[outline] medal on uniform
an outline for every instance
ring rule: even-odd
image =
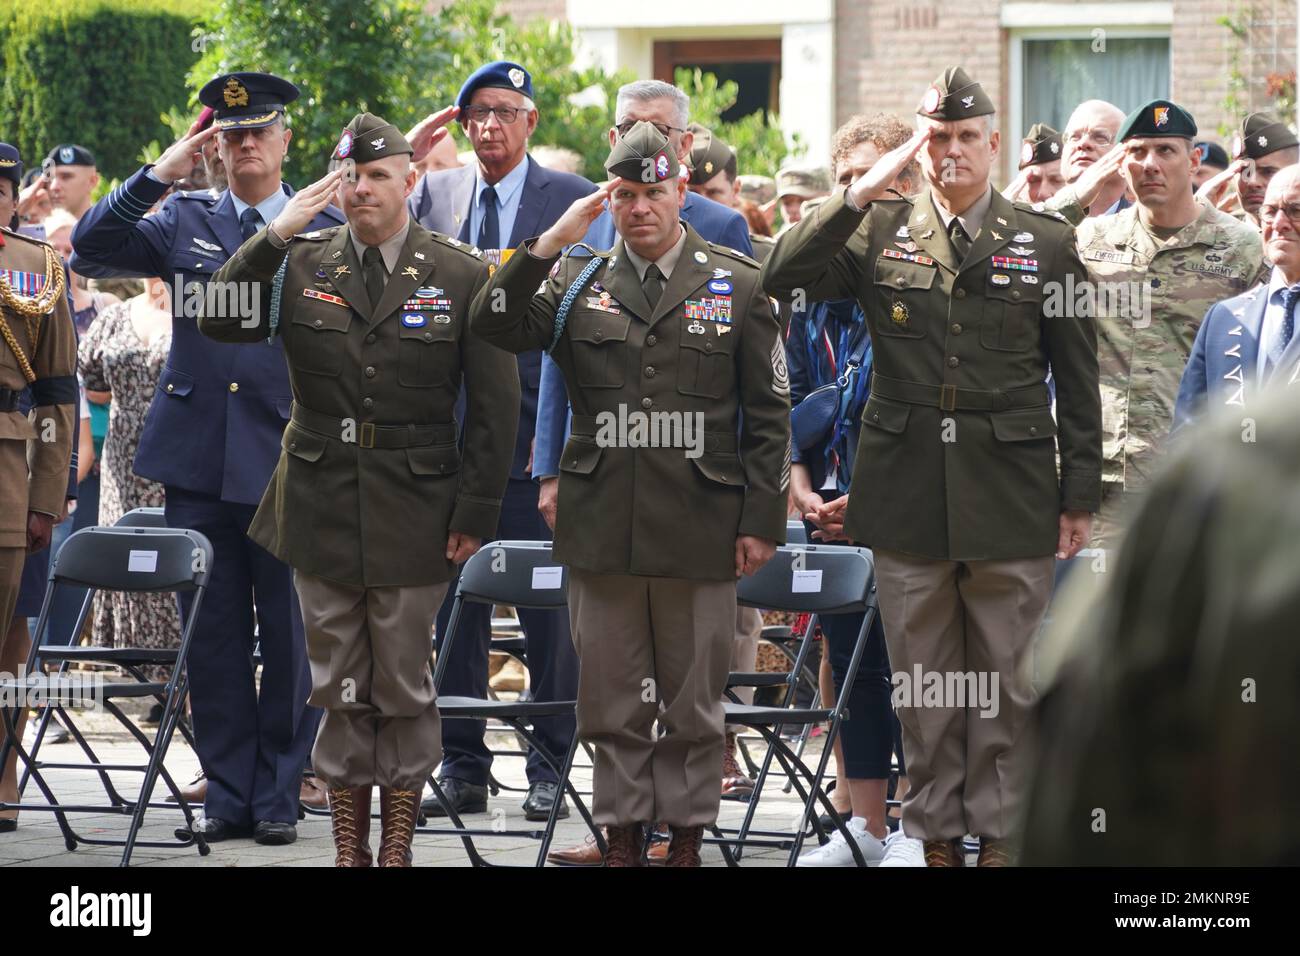
[[[704,334],[706,331],[706,327],[700,323],[700,321],[696,318],[688,327],[688,332],[692,334]]]
[[[1021,274],[1021,280],[1023,284],[1038,284],[1038,279],[1036,275],[1030,274]]]
[[[892,305],[891,320],[897,325],[905,325],[908,321],[909,317],[909,313],[906,307],[903,303],[896,301]]]
[[[907,252],[914,252],[919,248],[915,242],[910,240],[902,242],[896,240],[894,243]]]

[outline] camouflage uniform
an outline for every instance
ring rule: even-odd
[[[1091,283],[1124,283],[1127,297],[1096,289],[1100,383],[1103,408],[1103,508],[1093,542],[1099,544],[1112,532],[1121,494],[1139,490],[1149,481],[1170,428],[1179,382],[1201,321],[1212,304],[1243,293],[1264,275],[1261,239],[1257,232],[1203,203],[1197,218],[1169,240],[1159,241],[1140,222],[1136,205],[1112,216],[1087,218],[1077,228],[1078,249]],[[1134,310],[1149,301],[1149,313]]]

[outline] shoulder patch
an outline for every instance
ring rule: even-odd
[[[1030,204],[1017,201],[1012,204],[1016,210],[1044,217],[1068,224],[1068,220],[1059,212],[1055,210],[1047,209],[1043,203],[1036,203]]]
[[[739,251],[732,248],[709,242],[706,243],[712,251],[725,255],[731,258],[751,266],[756,269],[761,268],[761,265],[754,259]]]

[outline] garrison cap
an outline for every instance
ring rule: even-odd
[[[1198,130],[1195,121],[1189,112],[1171,101],[1160,99],[1151,101],[1135,110],[1126,117],[1118,136],[1119,142],[1138,137],[1173,137],[1195,139]]]
[[[96,163],[93,155],[87,148],[74,144],[63,144],[53,148],[42,163],[43,167],[52,165],[85,166],[94,167]]]
[[[1201,165],[1225,170],[1229,164],[1228,153],[1218,144],[1206,141],[1195,143],[1195,148],[1201,160]]]
[[[1022,144],[1018,168],[1022,170],[1028,166],[1044,164],[1059,160],[1061,156],[1063,139],[1061,133],[1044,123],[1036,123],[1030,129]]]
[[[1244,158],[1257,159],[1281,149],[1300,145],[1300,141],[1285,124],[1269,114],[1259,112],[1248,115],[1244,120],[1241,132],[1233,141],[1233,158]]]
[[[830,194],[831,188],[829,170],[823,167],[788,167],[777,172],[775,180],[777,197],[794,196],[804,200]]]
[[[691,173],[689,183],[693,185],[701,185],[713,178],[720,172],[729,171],[731,178],[735,178],[736,166],[735,152],[723,141],[715,137],[710,130],[693,122],[689,128],[694,134],[693,146],[689,158]]]
[[[649,122],[639,121],[625,134],[616,140],[605,163],[605,168],[609,174],[631,182],[653,183],[676,179],[680,171],[680,165],[667,137]]]
[[[0,177],[10,179],[14,185],[13,192],[15,199],[22,179],[23,166],[20,154],[17,148],[8,143],[0,142]]]
[[[413,154],[413,149],[402,132],[382,118],[367,112],[356,115],[343,130],[330,160],[341,160],[350,159],[359,164],[369,162],[399,154]]]
[[[984,115],[994,114],[996,110],[992,102],[979,84],[971,79],[961,67],[950,67],[934,82],[926,92],[917,112],[921,116],[940,121],[956,121]]]
[[[259,128],[271,125],[284,114],[286,105],[299,97],[301,91],[292,83],[272,74],[253,72],[240,72],[220,75],[207,83],[200,91],[199,99],[202,104],[214,108],[214,124],[218,130]]]
[[[531,76],[521,65],[508,61],[496,61],[482,66],[471,74],[461,88],[456,100],[456,105],[463,110],[468,105],[473,95],[479,88],[498,88],[516,91],[531,99],[533,95]]]

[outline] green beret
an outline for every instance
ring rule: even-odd
[[[1241,133],[1235,137],[1232,146],[1232,155],[1234,159],[1243,158],[1257,159],[1281,149],[1300,145],[1300,141],[1285,124],[1265,113],[1256,112],[1247,116],[1243,124]]]
[[[995,107],[979,84],[971,80],[961,67],[949,67],[927,90],[917,111],[919,115],[939,121],[955,121],[995,113]]]
[[[1181,107],[1167,100],[1153,100],[1135,110],[1126,117],[1118,136],[1120,142],[1137,137],[1174,137],[1193,139],[1197,136],[1197,126],[1191,114]]]
[[[720,172],[728,171],[733,178],[736,170],[736,160],[734,152],[725,142],[714,137],[711,131],[698,124],[692,123],[689,128],[694,134],[693,146],[689,158],[689,164],[691,168],[690,185],[701,185],[713,178]]]
[[[1060,159],[1063,141],[1060,133],[1046,124],[1038,123],[1032,126],[1022,145],[1018,169],[1022,170],[1028,166],[1049,163]]]
[[[350,159],[359,164],[366,163],[398,154],[413,154],[413,150],[402,132],[382,118],[369,113],[359,113],[344,129],[330,159],[338,161]]]
[[[676,155],[670,146],[668,138],[649,122],[639,121],[625,134],[615,141],[604,167],[612,177],[618,177],[632,182],[653,183],[676,179],[679,173],[680,166]]]

